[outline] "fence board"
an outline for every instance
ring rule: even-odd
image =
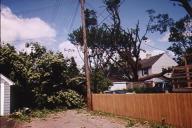
[[[128,116],[129,117],[143,119],[152,121],[161,122],[164,118],[166,123],[171,124],[178,127],[187,128],[191,128],[192,126],[192,93],[173,93],[167,94],[161,93],[163,94],[92,94],[92,100],[93,110],[98,111],[100,111],[112,113],[118,115]]]

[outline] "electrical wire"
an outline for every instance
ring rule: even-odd
[[[77,0],[77,2],[74,14],[71,20],[71,22],[69,26],[68,33],[70,32],[74,24],[74,22],[76,18],[78,9],[79,9],[79,1]]]
[[[101,25],[105,20],[109,18],[110,14],[109,14],[97,25]],[[120,3],[120,6],[126,1],[124,0]]]
[[[55,14],[53,18],[51,19],[53,20],[57,17],[58,13],[58,11],[61,7],[62,3],[62,0],[56,0],[56,4],[52,5],[45,6],[40,8],[26,10],[22,12],[26,13],[30,11],[37,11],[48,8],[53,7],[57,7],[55,11]],[[74,24],[75,19],[77,15],[77,12],[79,8],[79,1],[77,0],[77,2],[74,14],[72,18],[71,19],[68,31],[69,33],[72,28]],[[1,41],[4,42],[19,42],[28,41],[41,39],[54,38],[52,37],[36,37],[38,38],[34,38],[22,39],[15,40]],[[161,49],[145,43],[145,41],[143,44],[154,49],[160,50],[166,52],[166,50]],[[107,15],[107,16],[103,18],[103,20],[96,26],[99,26],[111,15]],[[100,18],[100,16],[103,17],[102,15],[105,10],[106,9],[102,10],[99,16]],[[94,6],[93,6],[89,3],[86,4],[90,6],[90,7],[95,9]],[[59,34],[61,35],[57,35],[57,37],[63,36],[65,34]],[[120,5],[122,5],[125,1],[125,0],[121,2]],[[21,13],[21,11],[19,12],[13,12],[16,13]]]
[[[54,12],[52,16],[53,16],[51,22],[53,23],[58,16],[59,9],[61,9],[63,2],[63,0],[56,0],[56,4],[55,2],[56,7]]]
[[[18,14],[23,13],[21,14],[26,13],[38,11],[45,9],[50,9],[52,7],[58,6],[54,4],[55,5],[50,5],[38,8],[30,9],[22,11],[18,11],[14,12],[14,14]]]
[[[165,50],[155,47],[151,45],[147,44],[144,42],[143,44],[152,48],[155,49],[162,51],[167,52],[167,50]]]

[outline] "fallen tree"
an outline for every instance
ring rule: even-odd
[[[167,73],[168,73],[172,72],[173,68],[169,68],[167,69],[162,69],[162,72],[160,73],[149,75],[138,79],[138,81],[143,81],[148,80],[154,78],[156,78],[163,77],[167,79],[172,79],[165,76],[163,76]]]

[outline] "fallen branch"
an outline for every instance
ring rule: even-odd
[[[161,73],[160,73],[149,75],[145,77],[139,78],[138,81],[143,81],[148,80],[154,78],[163,77],[169,79],[171,79],[164,76],[167,72],[168,73],[172,72],[172,68],[168,68],[170,69],[163,69]]]

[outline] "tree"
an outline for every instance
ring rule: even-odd
[[[91,77],[92,84],[91,82],[92,86],[93,84],[92,89],[94,93],[97,93],[103,92],[107,90],[108,90],[109,86],[113,85],[112,84],[112,82],[107,78],[102,70],[96,69],[98,70],[93,70]]]
[[[150,30],[153,32],[157,31],[161,33],[161,34],[168,31],[168,29],[170,33],[169,36],[169,42],[171,42],[173,44],[167,49],[170,50],[176,55],[176,60],[180,65],[184,64],[182,57],[186,55],[187,54],[191,54],[192,52],[192,37],[191,33],[192,27],[191,25],[192,21],[191,19],[192,15],[192,8],[189,3],[189,0],[169,0],[174,2],[185,9],[187,13],[187,15],[177,21],[175,21],[171,18],[170,18],[168,14],[159,14],[155,16],[155,11],[154,11],[151,13],[149,13],[151,18],[153,22],[150,26]]]
[[[190,16],[191,18],[192,16],[192,8],[189,2],[191,1],[189,0],[169,0],[175,2],[180,6],[183,7]]]
[[[139,21],[137,23],[135,28],[128,29],[126,30],[121,27],[121,23],[119,15],[119,9],[121,2],[120,0],[105,0],[104,3],[107,11],[110,15],[112,20],[112,25],[108,25],[104,23],[102,26],[95,26],[87,27],[88,35],[88,46],[90,50],[90,56],[89,60],[96,70],[99,69],[104,71],[107,76],[111,75],[109,70],[112,64],[118,66],[121,72],[122,76],[127,76],[124,78],[130,81],[137,81],[138,77],[137,72],[139,68],[139,63],[141,47],[142,42],[146,41],[147,39],[146,35],[148,34],[149,26],[150,22],[151,24],[151,19],[149,20],[145,33],[141,36],[140,32]],[[78,29],[69,34],[69,39],[73,44],[82,46],[82,39],[81,28]]]
[[[49,105],[48,98],[56,95],[56,92],[61,91],[66,91],[69,89],[73,89],[73,86],[80,83],[73,82],[72,78],[73,79],[80,76],[80,73],[73,58],[69,59],[65,59],[62,53],[56,53],[49,51],[43,46],[42,46],[37,43],[30,43],[25,46],[32,49],[29,54],[25,52],[17,52],[14,47],[8,44],[2,44],[0,51],[1,55],[0,56],[0,63],[1,73],[11,78],[16,84],[15,88],[17,88],[16,93],[18,98],[20,102],[19,107],[25,106],[32,107],[45,107]],[[85,90],[75,90],[81,94]]]

